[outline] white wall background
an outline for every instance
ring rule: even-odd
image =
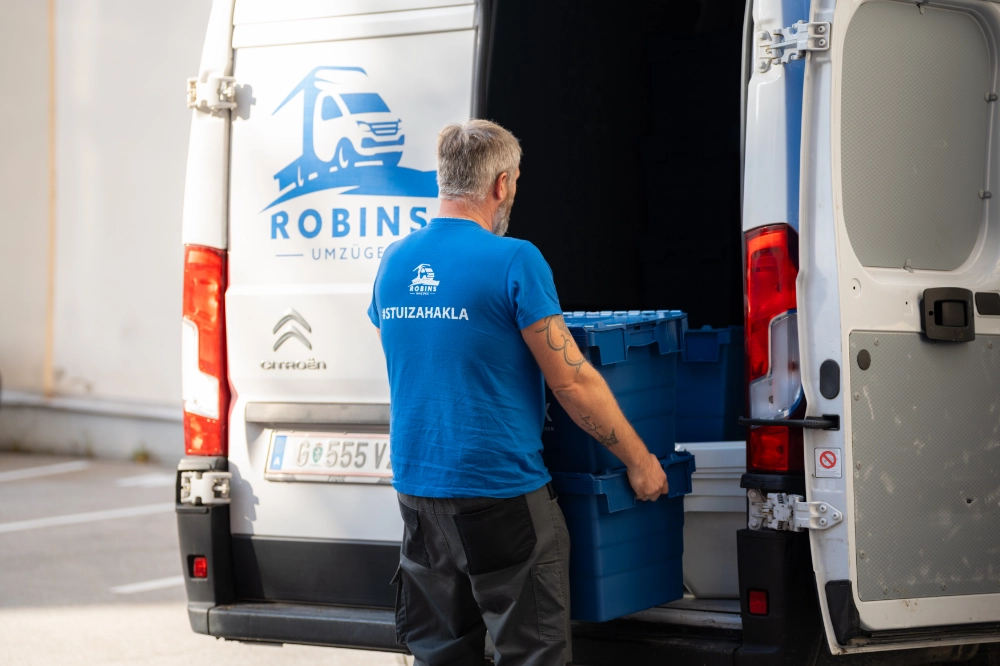
[[[57,97],[58,215],[57,234],[55,378],[58,392],[179,405],[180,370],[179,355],[183,257],[180,228],[190,112],[185,105],[185,78],[196,74],[210,3],[206,0],[139,1],[133,0],[65,0],[58,3]]]
[[[5,92],[0,95],[0,377],[5,387],[12,386],[41,392],[45,346],[48,230],[47,226],[48,168],[48,96],[47,11],[45,2],[26,2],[15,0],[0,0],[0,82]]]
[[[185,79],[196,74],[211,0],[56,0],[54,17],[56,93],[56,215],[51,387],[54,395],[43,398],[49,274],[48,193],[48,64],[49,12],[45,1],[0,0],[0,121],[0,313],[0,370],[4,392],[0,416],[0,444],[61,450],[72,444],[101,453],[166,447],[181,456],[179,347],[182,278],[181,215],[190,112],[185,105]],[[132,427],[122,442],[121,425],[68,416],[96,411],[104,418],[152,419],[150,437]],[[64,412],[54,419],[38,418],[38,409]],[[172,435],[163,433],[163,421],[174,422]]]

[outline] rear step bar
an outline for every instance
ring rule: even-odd
[[[211,608],[208,612],[208,635],[232,640],[271,643],[293,643],[399,652],[406,652],[405,648],[396,643],[394,611],[390,609],[261,602],[239,602]],[[632,624],[683,626],[719,630],[737,635],[741,628],[738,600],[708,600],[682,599],[667,605],[632,614],[616,622]],[[586,634],[590,624],[574,622],[574,634]]]
[[[396,642],[395,617],[393,610],[308,605],[302,604],[244,602],[214,607],[208,611],[208,627],[210,635],[231,640],[276,643],[291,643],[397,652],[406,652],[405,648]]]
[[[731,666],[742,661],[734,654],[743,641],[738,615],[732,617],[730,602],[718,602],[718,610],[696,610],[714,602],[687,599],[604,623],[573,623],[575,663],[581,666],[618,666],[623,663],[653,663],[671,659],[681,663],[699,663],[708,666]],[[394,610],[382,609],[258,602],[242,602],[210,608],[208,612],[209,635],[243,642],[279,644],[288,643],[406,653],[406,649],[396,643]],[[950,627],[951,633],[940,634],[937,638],[974,636],[985,642],[996,640],[998,625],[978,625],[966,628]],[[927,663],[915,658],[919,655],[932,656],[930,648],[919,648],[879,655],[888,664]],[[867,642],[877,644],[882,636],[871,636]],[[845,663],[856,663],[853,657],[840,657]],[[926,641],[927,635],[913,637],[919,642]],[[992,655],[993,648],[985,648]]]
[[[727,600],[699,599],[686,597],[674,602],[628,615],[624,619],[652,623],[740,632],[742,629],[742,621],[740,613],[740,603],[739,599]]]

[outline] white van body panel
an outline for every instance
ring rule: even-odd
[[[750,0],[753,4],[753,39],[750,44],[752,73],[747,91],[743,201],[743,231],[769,224],[786,223],[798,228],[798,167],[799,117],[785,112],[790,104],[797,109],[796,99],[801,96],[800,79],[790,75],[791,69],[786,67],[772,67],[762,74],[756,67],[758,50],[756,34],[761,31],[769,31],[787,26],[803,17],[795,14],[794,4],[775,0]]]
[[[230,116],[227,112],[215,115],[192,109],[192,122],[187,161],[182,228],[182,243],[222,249],[227,248]],[[213,3],[197,79],[204,83],[210,76],[231,76],[233,60],[231,44],[233,8],[233,0],[219,0]]]
[[[240,402],[234,406],[229,427],[242,438],[246,432],[246,445],[230,446],[229,469],[233,474],[230,515],[231,534],[294,538],[397,542],[401,539],[402,527],[395,491],[389,485],[359,484],[333,484],[309,482],[281,482],[265,481],[263,477],[272,429],[257,424],[247,424],[244,418],[246,403]]]
[[[803,387],[811,414],[840,414],[842,423],[839,431],[805,430],[804,449],[808,501],[823,501],[844,510],[846,521],[829,529],[810,532],[814,567],[829,646],[835,654],[948,644],[977,643],[992,640],[985,635],[941,637],[845,647],[837,644],[824,592],[827,581],[851,579],[862,629],[873,631],[904,630],[1000,621],[1000,579],[996,593],[930,596],[863,601],[859,589],[856,478],[866,463],[854,458],[853,419],[875,418],[867,395],[851,394],[852,352],[849,336],[856,331],[917,334],[922,330],[919,305],[924,289],[935,287],[962,287],[976,292],[1000,290],[1000,218],[989,202],[985,202],[982,230],[967,260],[955,270],[912,270],[863,266],[852,246],[844,216],[844,185],[842,181],[842,90],[845,40],[849,25],[864,1],[814,0],[810,21],[833,21],[831,51],[809,54],[805,79],[802,143],[800,270],[797,284]],[[1000,11],[992,4],[956,0],[945,5],[970,16],[982,27],[990,58],[990,81],[983,81],[984,93],[997,87],[997,52]],[[842,368],[841,393],[830,401],[819,394],[819,365],[827,359],[836,360]],[[982,139],[988,146],[985,189],[998,191],[994,133],[999,119],[995,103],[989,106],[989,131]],[[815,450],[829,448],[842,451],[843,478],[816,478]],[[975,316],[976,336],[1000,335],[1000,319]],[[929,377],[912,377],[913,382],[930,381]]]
[[[417,9],[436,8],[473,4],[466,0],[402,0],[297,0],[293,2],[277,3],[272,0],[238,0],[233,19],[234,25],[288,21],[367,14],[368,15],[390,12],[397,12]]]
[[[842,359],[839,294],[840,290],[837,253],[829,251],[838,243],[834,223],[831,147],[829,117],[832,70],[829,53],[812,53],[805,76],[804,105],[810,111],[803,114],[802,142],[801,217],[799,267],[797,282],[800,354],[804,396],[809,405],[816,405],[811,413],[840,415],[843,422],[844,389],[833,399],[826,399],[819,392],[819,367],[824,359]],[[815,449],[820,448],[844,448],[844,431],[806,430],[804,434],[807,497],[808,501],[824,501],[832,506],[846,510],[848,506],[846,488],[841,479],[815,477]],[[812,532],[810,536],[814,572],[825,580],[843,580],[849,578],[848,524],[843,522],[826,530]],[[833,633],[827,604],[820,602],[829,647],[834,654],[842,652]],[[810,21],[832,21],[835,0],[814,6]]]
[[[347,284],[314,291],[297,289],[273,290],[244,286],[231,288],[227,294],[228,317],[242,323],[228,332],[228,347],[233,358],[252,360],[256,362],[233,363],[230,368],[230,381],[238,390],[241,402],[308,402],[389,404],[389,393],[384,362],[379,363],[382,351],[377,332],[365,314],[371,299],[371,285]],[[271,331],[289,310],[290,298],[295,302],[292,308],[311,326],[312,332],[299,328],[313,347],[309,350],[296,338],[286,340],[277,351],[273,350],[282,333],[299,327],[294,323],[284,326],[275,334]],[[283,369],[271,366],[282,361],[307,364],[311,360],[322,368]],[[325,376],[330,385],[319,390],[312,374]],[[356,309],[362,316],[349,316]],[[336,310],[330,309],[330,303],[336,303]]]
[[[336,16],[270,23],[237,25],[233,33],[233,49],[239,49],[248,47],[351,40],[399,35],[422,34],[460,30],[468,30],[473,27],[475,4],[467,4],[458,6],[349,16]]]
[[[236,8],[234,72],[243,102],[233,115],[230,181],[229,284],[226,297],[229,374],[233,392],[229,434],[229,469],[233,471],[231,533],[271,537],[393,542],[402,538],[402,526],[393,488],[384,484],[270,481],[263,477],[273,430],[350,431],[348,426],[326,423],[247,423],[247,404],[386,406],[390,400],[384,357],[376,330],[366,315],[378,266],[387,245],[424,226],[437,210],[435,138],[444,125],[470,118],[476,36],[473,4],[420,9],[415,2],[363,4],[385,13],[342,16],[359,8],[358,3],[298,3],[291,5],[239,2]]]

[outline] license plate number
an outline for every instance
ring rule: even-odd
[[[392,473],[389,461],[389,435],[377,434],[297,432],[293,431],[274,431],[271,436],[264,478],[274,481],[311,481],[315,482],[387,484],[391,483]]]

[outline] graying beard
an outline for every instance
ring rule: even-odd
[[[512,202],[509,206],[502,204],[498,209],[493,221],[492,230],[493,234],[500,237],[505,236],[509,226],[510,216],[512,206]]]
[[[504,219],[495,222],[492,231],[494,235],[501,237],[505,236],[509,226],[509,217],[505,216],[504,215]]]

